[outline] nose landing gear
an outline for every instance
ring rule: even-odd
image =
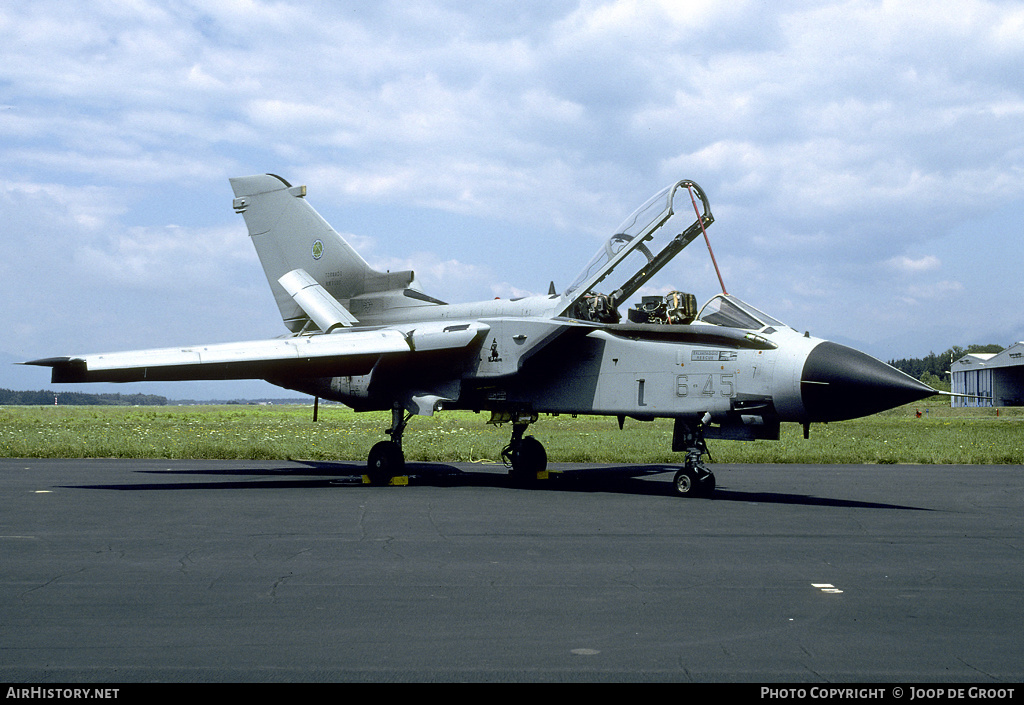
[[[673,488],[676,494],[683,497],[708,497],[713,494],[716,484],[714,474],[703,464],[702,459],[705,454],[709,455],[703,433],[703,423],[692,424],[677,418],[675,422],[673,437],[673,451],[685,451],[684,467],[675,474],[673,481]]]

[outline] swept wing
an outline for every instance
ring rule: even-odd
[[[418,352],[462,349],[488,330],[488,326],[477,322],[455,323],[422,323],[405,330],[393,327],[370,330],[343,330],[332,334],[184,347],[139,350],[41,359],[24,363],[52,368],[52,381],[56,383],[263,379],[285,376],[294,377],[338,376],[367,374],[382,356],[414,355]]]

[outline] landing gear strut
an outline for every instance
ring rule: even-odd
[[[676,419],[673,435],[673,451],[685,451],[684,467],[676,473],[673,482],[673,489],[681,497],[707,497],[714,493],[716,483],[714,475],[703,463],[702,459],[705,454],[709,455],[703,434],[703,423],[688,423],[682,419]]]
[[[537,420],[535,416],[528,420],[524,419],[517,419],[513,424],[513,434],[510,442],[501,452],[501,456],[506,465],[510,468],[510,476],[519,483],[528,483],[536,480],[538,474],[546,469],[547,461],[546,452],[542,444],[532,436],[523,436],[530,422]]]
[[[399,406],[394,406],[392,410],[392,425],[386,432],[391,438],[385,441],[380,441],[372,447],[369,453],[367,465],[367,475],[372,485],[387,485],[393,477],[404,473],[405,462],[402,447],[402,438],[406,425],[413,414],[407,413]]]

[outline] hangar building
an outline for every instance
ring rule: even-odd
[[[964,397],[951,397],[951,406],[956,407],[981,406],[1024,406],[1024,342],[1018,342],[999,353],[984,353],[968,354],[951,364],[951,392],[962,394],[975,394],[992,398],[984,399]]]

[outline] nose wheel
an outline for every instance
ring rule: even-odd
[[[683,497],[707,497],[714,493],[715,487],[715,477],[713,473],[700,463],[693,467],[686,466],[676,473],[673,480],[673,487],[676,494]]]
[[[675,475],[673,481],[673,491],[681,497],[708,497],[713,494],[716,486],[715,476],[704,464],[702,460],[705,453],[709,455],[703,434],[703,423],[691,424],[677,418],[673,436],[673,450],[681,450],[685,452],[684,466]]]

